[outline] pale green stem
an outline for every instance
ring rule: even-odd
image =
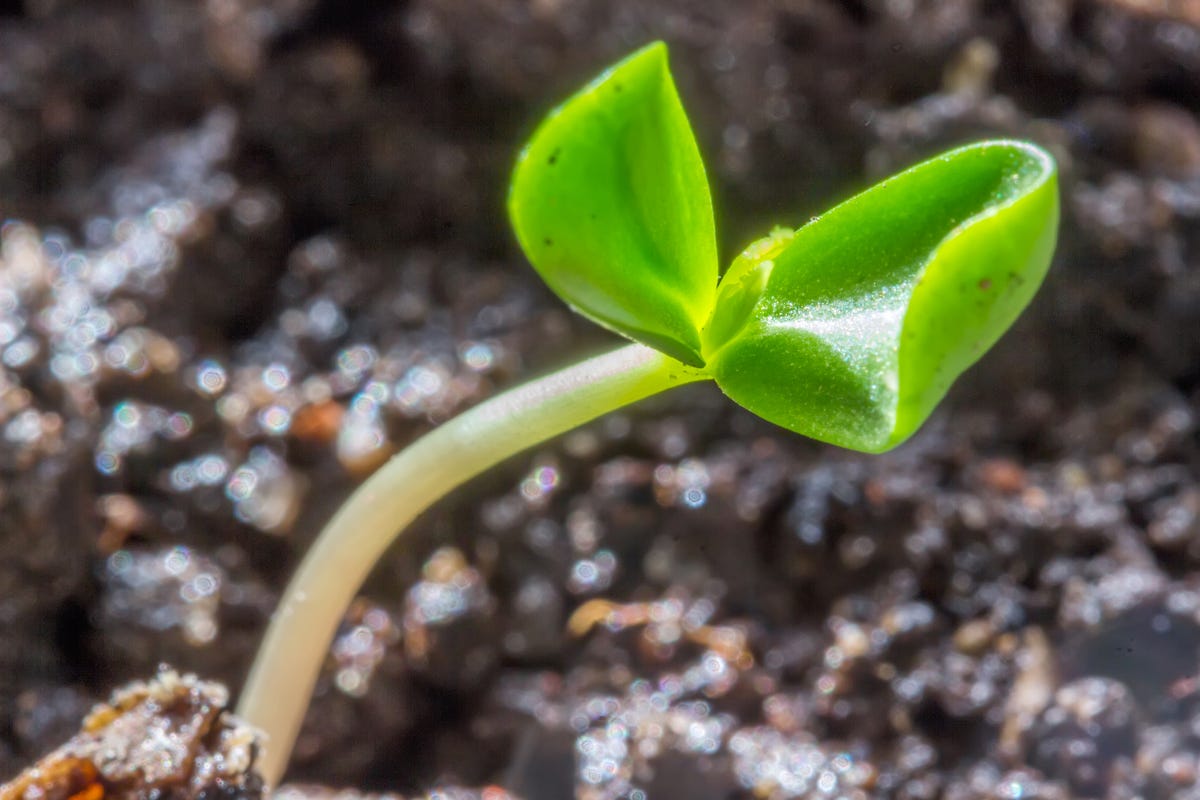
[[[433,430],[390,460],[353,493],[322,531],[284,593],[244,687],[237,714],[268,735],[259,769],[270,787],[276,785],[285,768],[333,636],[353,598],[385,550],[414,518],[443,496],[482,471],[519,452],[613,410],[673,387],[706,378],[701,372],[642,345],[631,345],[567,368],[494,397]]]

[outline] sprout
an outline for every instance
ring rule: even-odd
[[[923,162],[838,205],[797,230],[778,229],[748,247],[719,278],[715,225],[703,162],[669,71],[665,44],[655,43],[626,58],[548,116],[519,158],[508,199],[509,213],[520,244],[547,284],[577,311],[635,342],[494,397],[429,433],[391,460],[360,487],[327,525],[285,593],[241,697],[240,714],[270,736],[261,769],[268,783],[278,782],[330,641],[351,599],[397,533],[430,505],[475,475],[510,456],[624,405],[685,383],[711,380],[734,401],[771,422],[806,436],[856,450],[878,452],[897,446],[922,424],[959,374],[980,358],[1028,304],[1049,266],[1058,228],[1056,169],[1048,153],[1026,142],[994,141],[968,145]]]

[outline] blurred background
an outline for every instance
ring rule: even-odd
[[[961,381],[922,434],[886,457],[858,456],[803,440],[743,413],[708,386],[691,386],[600,421],[494,469],[425,515],[377,569],[338,635],[289,774],[292,780],[418,795],[452,785],[528,798],[1127,798],[1200,798],[1200,4],[1194,0],[432,0],[345,3],[334,0],[7,0],[0,3],[0,770],[5,779],[71,735],[93,701],[164,662],[238,688],[282,585],[323,522],[364,475],[425,430],[502,388],[617,343],[555,300],[520,256],[503,214],[507,177],[519,148],[544,113],[611,62],[649,40],[663,38],[708,166],[725,260],[777,224],[797,225],[881,177],[949,146],[992,135],[1029,138],[1051,149],[1062,166],[1064,217],[1057,260],[1040,295],[1013,331]]]

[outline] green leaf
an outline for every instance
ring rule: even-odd
[[[1056,170],[1050,155],[1030,144],[998,140],[963,147],[917,165],[852,198],[788,236],[777,234],[751,247],[722,278],[715,312],[704,334],[704,353],[710,374],[733,400],[770,421],[813,438],[859,450],[879,453],[909,437],[929,415],[958,375],[982,356],[1028,304],[1048,268],[1057,235],[1058,205]]]
[[[666,46],[655,42],[611,68],[546,118],[518,159],[508,201],[511,221],[524,252],[549,286],[578,311],[609,328],[695,366],[701,365],[699,330],[712,312],[718,273],[712,205],[701,157],[668,68]]]

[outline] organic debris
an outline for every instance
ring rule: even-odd
[[[259,747],[255,732],[224,711],[229,697],[224,687],[165,669],[149,682],[134,682],[115,692],[106,704],[97,705],[85,719],[78,735],[0,788],[0,800],[205,800],[261,800],[264,787],[253,766]]]

